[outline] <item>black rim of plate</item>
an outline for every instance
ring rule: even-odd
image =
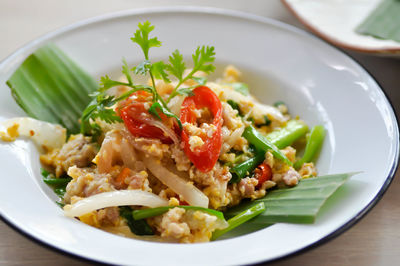
[[[29,42],[18,49],[0,63],[0,68],[23,51],[31,47],[34,47],[62,34],[85,25],[93,24],[101,21],[130,16],[135,16],[144,14],[168,13],[172,12],[212,14],[216,15],[236,17],[272,25],[297,33],[322,42],[329,46],[355,63],[358,67],[366,72],[376,83],[386,99],[393,115],[396,127],[395,130],[399,137],[399,121],[390,99],[379,83],[370,72],[366,69],[355,59],[350,56],[344,51],[306,31],[280,21],[270,18],[244,12],[226,9],[210,7],[186,6],[176,6],[174,7],[158,7],[134,9],[106,14],[80,21],[53,31],[42,36],[33,41]],[[280,256],[273,259],[250,263],[250,265],[260,265],[269,262],[281,261],[298,255],[322,245],[337,237],[357,223],[375,206],[384,195],[394,178],[398,168],[399,160],[399,140],[396,141],[396,153],[390,170],[382,187],[376,195],[361,211],[345,224],[328,235],[309,245],[285,255]],[[91,263],[112,264],[81,256],[55,246],[26,232],[8,220],[0,213],[0,219],[17,232],[41,246],[49,249],[68,257],[72,257],[78,259]]]

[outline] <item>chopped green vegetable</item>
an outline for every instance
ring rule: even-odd
[[[232,173],[232,177],[229,183],[237,183],[243,178],[246,176],[250,175],[257,166],[264,161],[265,157],[265,152],[261,151],[256,151],[256,153],[254,157],[247,160],[231,168],[230,171]]]
[[[302,137],[307,133],[308,129],[307,125],[303,122],[299,120],[292,120],[287,123],[286,127],[276,131],[270,133],[265,137],[274,145],[280,149],[284,148],[290,145],[295,141]],[[257,151],[255,156],[231,168],[230,171],[232,173],[232,177],[229,183],[236,183],[246,176],[253,172],[256,167],[265,159],[265,152],[261,151]]]
[[[79,133],[79,119],[83,110],[90,101],[89,94],[96,90],[98,86],[92,77],[81,68],[57,47],[53,44],[48,44],[43,46],[30,55],[14,73],[6,83],[10,88],[13,96],[15,100],[26,113],[30,116],[37,119],[53,123],[57,123],[67,128],[69,133]]]
[[[241,111],[240,113],[240,108],[238,103],[232,100],[227,100],[227,103],[233,108],[231,109],[237,110],[239,115],[240,115]]]
[[[235,82],[230,84],[234,90],[240,93],[245,96],[248,96],[249,94],[249,89],[247,84],[239,82]]]
[[[73,178],[56,178],[46,177],[48,178],[43,178],[43,180],[46,184],[56,186],[64,186],[68,184],[72,179]]]
[[[222,235],[232,230],[242,224],[250,220],[258,215],[259,215],[265,211],[265,207],[263,202],[260,202],[236,215],[228,220],[227,219],[228,225],[228,227],[224,229],[214,231],[212,235],[211,241],[216,239]]]
[[[272,154],[277,158],[283,161],[287,164],[291,166],[292,162],[273,144],[265,137],[260,133],[252,126],[248,126],[244,131],[243,136],[245,138],[259,150],[264,152],[271,151]]]
[[[152,229],[145,220],[137,220],[133,219],[132,214],[132,210],[130,207],[126,206],[121,206],[123,207],[119,207],[120,216],[126,219],[129,229],[130,227],[131,232],[137,235],[154,235],[154,233]]]
[[[310,135],[308,139],[303,157],[299,160],[295,162],[294,167],[295,169],[299,169],[304,163],[311,162],[317,154],[322,146],[325,135],[325,130],[323,126],[321,125],[317,125],[311,129]]]
[[[66,188],[65,187],[61,187],[59,188],[55,188],[54,190],[55,194],[61,198],[62,199],[63,199],[66,192]]]
[[[365,35],[369,35],[381,39],[388,40],[392,40],[400,42],[400,0],[383,0],[362,23],[356,28],[356,32]]]
[[[328,175],[314,178],[306,179],[301,180],[298,185],[292,188],[284,188],[271,191],[263,198],[250,202],[244,202],[238,206],[228,210],[225,214],[226,217],[232,217],[249,208],[249,207],[261,202],[265,204],[266,209],[267,210],[250,222],[253,223],[258,223],[267,224],[283,222],[286,223],[313,223],[319,210],[328,198],[355,173],[346,173],[342,174]]]
[[[308,127],[303,121],[299,120],[292,120],[288,121],[285,127],[276,131],[269,133],[266,137],[270,142],[280,149],[282,149],[288,146],[289,146],[297,140],[306,135],[307,131],[308,131]]]
[[[260,126],[265,126],[263,125],[268,126],[270,125],[272,121],[267,117],[269,116],[264,115],[264,120],[266,121],[262,124],[257,125]]]
[[[69,177],[57,178],[53,175],[53,174],[46,170],[42,168],[41,171],[43,181],[51,187],[55,193],[60,199],[56,203],[60,205],[63,205],[62,201],[66,192],[66,187],[68,183],[73,179]]]
[[[193,206],[179,205],[181,206],[168,206],[138,210],[134,210],[132,213],[134,219],[137,220],[148,218],[160,215],[168,211],[168,210],[176,207],[185,209],[186,210],[196,210],[208,213],[215,216],[219,219],[224,220],[224,217],[223,213],[215,210],[201,207]]]
[[[273,106],[278,107],[281,105],[285,105],[286,104],[282,101],[278,101],[274,103]]]

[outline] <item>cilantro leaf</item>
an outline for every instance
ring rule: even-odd
[[[205,85],[207,82],[207,78],[203,77],[194,77],[194,75],[191,79],[195,81],[200,85]]]
[[[170,63],[167,68],[169,72],[173,75],[180,81],[182,81],[184,70],[185,72],[185,64],[183,59],[183,55],[177,50],[175,50],[169,58],[169,61]]]
[[[193,90],[193,87],[189,87],[191,88],[180,88],[176,91],[177,93],[178,94],[186,96],[193,96],[195,95],[192,90]]]
[[[170,57],[170,63],[168,66],[168,71],[180,80],[166,101],[168,102],[179,93],[175,91],[177,91],[182,84],[187,80],[192,79],[199,83],[200,85],[204,85],[206,82],[206,78],[196,77],[193,76],[196,72],[201,71],[205,72],[207,74],[214,71],[216,67],[212,64],[215,59],[215,52],[213,46],[198,46],[196,50],[192,55],[193,63],[194,65],[192,71],[184,77],[183,76],[185,66],[183,61],[183,57],[177,49]]]
[[[125,76],[129,84],[133,84],[132,78],[131,76],[129,67],[125,59],[121,60],[123,61],[122,72]]]
[[[165,81],[166,83],[170,83],[171,82],[169,78],[168,79],[168,74],[164,71],[167,69],[167,65],[164,62],[160,61],[159,62],[153,63],[150,70],[151,70],[153,74],[157,79],[161,79]]]
[[[115,97],[110,95],[105,94],[105,92],[98,91],[93,94],[94,98],[89,104],[83,112],[81,118],[81,133],[87,135],[91,135],[95,138],[100,135],[101,131],[100,126],[95,122],[96,118],[97,118],[111,124],[111,123],[122,122],[122,120],[115,112],[111,107],[116,103]]]
[[[139,29],[134,33],[134,37],[130,38],[133,42],[138,44],[142,49],[146,60],[148,60],[149,59],[148,54],[150,48],[153,47],[159,47],[161,46],[161,42],[156,38],[158,37],[150,38],[149,40],[149,35],[151,31],[153,31],[155,27],[151,25],[149,21],[147,21],[142,24],[143,23],[139,23],[138,26]]]
[[[134,73],[137,74],[145,75],[149,72],[151,68],[151,64],[149,60],[145,60],[140,63],[140,64],[133,68]]]
[[[215,66],[210,63],[213,63],[215,59],[215,55],[214,48],[213,46],[199,46],[196,50],[192,57],[194,65],[193,69],[196,69],[196,71],[203,71],[208,74],[209,73],[214,71],[215,70]]]
[[[157,110],[164,114],[168,117],[172,117],[175,118],[181,130],[182,128],[182,124],[179,118],[167,108],[162,104],[159,102],[157,101],[153,103],[148,110],[149,113],[161,120],[162,120]]]
[[[108,75],[104,75],[106,76],[101,77],[100,82],[100,87],[98,91],[93,93],[94,94],[90,94],[90,96],[95,96],[99,94],[97,93],[101,93],[112,87],[114,87],[120,85],[124,85],[124,83],[117,81],[111,80],[109,76]]]

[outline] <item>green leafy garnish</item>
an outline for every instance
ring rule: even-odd
[[[159,47],[161,46],[161,42],[156,38],[158,37],[149,38],[149,36],[150,32],[154,30],[155,26],[151,25],[149,21],[146,21],[146,22],[138,24],[138,28],[131,39],[134,43],[136,43],[141,47],[144,54],[146,60],[150,59],[149,58],[148,53],[149,53],[149,49],[153,47]]]
[[[177,95],[176,92],[185,81],[192,79],[199,83],[199,85],[204,85],[206,81],[204,78],[200,78],[194,77],[194,74],[199,71],[202,71],[208,74],[214,71],[216,66],[212,65],[215,59],[215,52],[213,46],[199,46],[196,50],[192,56],[194,66],[190,73],[185,76],[183,76],[185,69],[185,64],[182,56],[177,49],[169,58],[169,64],[166,69],[169,72],[178,79],[178,83],[172,92],[167,100],[168,103],[173,97]]]
[[[148,112],[152,114],[161,120],[161,118],[157,111],[159,111],[164,114],[168,117],[174,117],[177,121],[180,128],[181,130],[182,128],[182,124],[179,118],[167,108],[159,102],[154,102],[149,109]]]
[[[214,47],[204,46],[198,47],[194,54],[192,55],[194,66],[192,70],[188,75],[184,76],[186,67],[181,53],[176,49],[169,58],[168,65],[161,61],[152,63],[149,57],[150,48],[161,46],[161,42],[155,37],[150,37],[150,33],[155,29],[148,21],[138,24],[138,28],[131,39],[135,43],[142,49],[144,56],[144,60],[139,64],[131,69],[123,59],[122,73],[126,76],[127,82],[122,82],[113,80],[107,75],[101,78],[101,86],[96,92],[92,94],[93,99],[84,111],[81,118],[81,133],[88,135],[97,136],[101,133],[101,129],[96,120],[97,119],[110,123],[122,122],[121,118],[118,116],[112,108],[116,103],[130,96],[133,92],[143,90],[152,93],[152,103],[148,112],[158,119],[162,119],[159,113],[162,113],[168,117],[173,117],[177,122],[180,128],[182,128],[182,124],[179,118],[171,112],[163,98],[157,92],[156,87],[155,78],[163,80],[168,83],[171,82],[169,74],[178,79],[178,84],[171,93],[167,101],[178,95],[191,96],[193,95],[192,89],[197,87],[179,88],[186,80],[193,79],[200,85],[206,84],[206,79],[192,76],[197,72],[202,71],[209,73],[216,68],[211,64],[215,59]],[[123,95],[117,98],[106,93],[109,88],[120,85],[132,88]],[[139,75],[149,75],[152,82],[152,86],[136,85],[132,77],[132,73]]]

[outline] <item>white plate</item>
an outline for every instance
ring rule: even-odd
[[[324,124],[328,133],[318,164],[321,174],[360,171],[364,171],[350,180],[324,207],[315,224],[309,225],[278,224],[254,233],[231,239],[208,243],[187,245],[144,242],[112,235],[63,216],[62,210],[55,204],[53,192],[40,180],[38,152],[31,143],[21,140],[8,144],[0,143],[0,210],[3,218],[24,233],[56,249],[92,260],[114,264],[159,265],[221,265],[253,263],[281,258],[322,242],[338,234],[348,228],[362,217],[382,195],[390,183],[397,165],[399,152],[399,135],[397,122],[391,106],[380,88],[367,72],[346,55],[306,33],[290,26],[269,19],[227,10],[203,8],[185,8],[179,7],[129,11],[92,19],[58,30],[32,42],[17,51],[0,64],[0,119],[24,115],[12,99],[9,90],[4,83],[26,56],[46,42],[53,41],[85,69],[98,78],[102,74],[119,70],[124,55],[130,63],[135,63],[142,59],[139,49],[129,39],[140,21],[148,20],[156,25],[155,33],[163,43],[163,47],[151,50],[151,58],[163,59],[177,47],[188,57],[197,45],[210,44],[215,46],[219,66],[229,63],[237,66],[245,73],[244,78],[254,93],[265,103],[271,103],[279,99],[287,103],[292,114],[299,115],[311,125]]]
[[[281,0],[288,9],[309,29],[320,37],[335,45],[343,48],[365,53],[370,53],[380,55],[396,57],[400,57],[400,43],[392,40],[384,40],[360,34],[355,31],[356,29],[383,0],[354,0],[350,1],[336,0]]]

